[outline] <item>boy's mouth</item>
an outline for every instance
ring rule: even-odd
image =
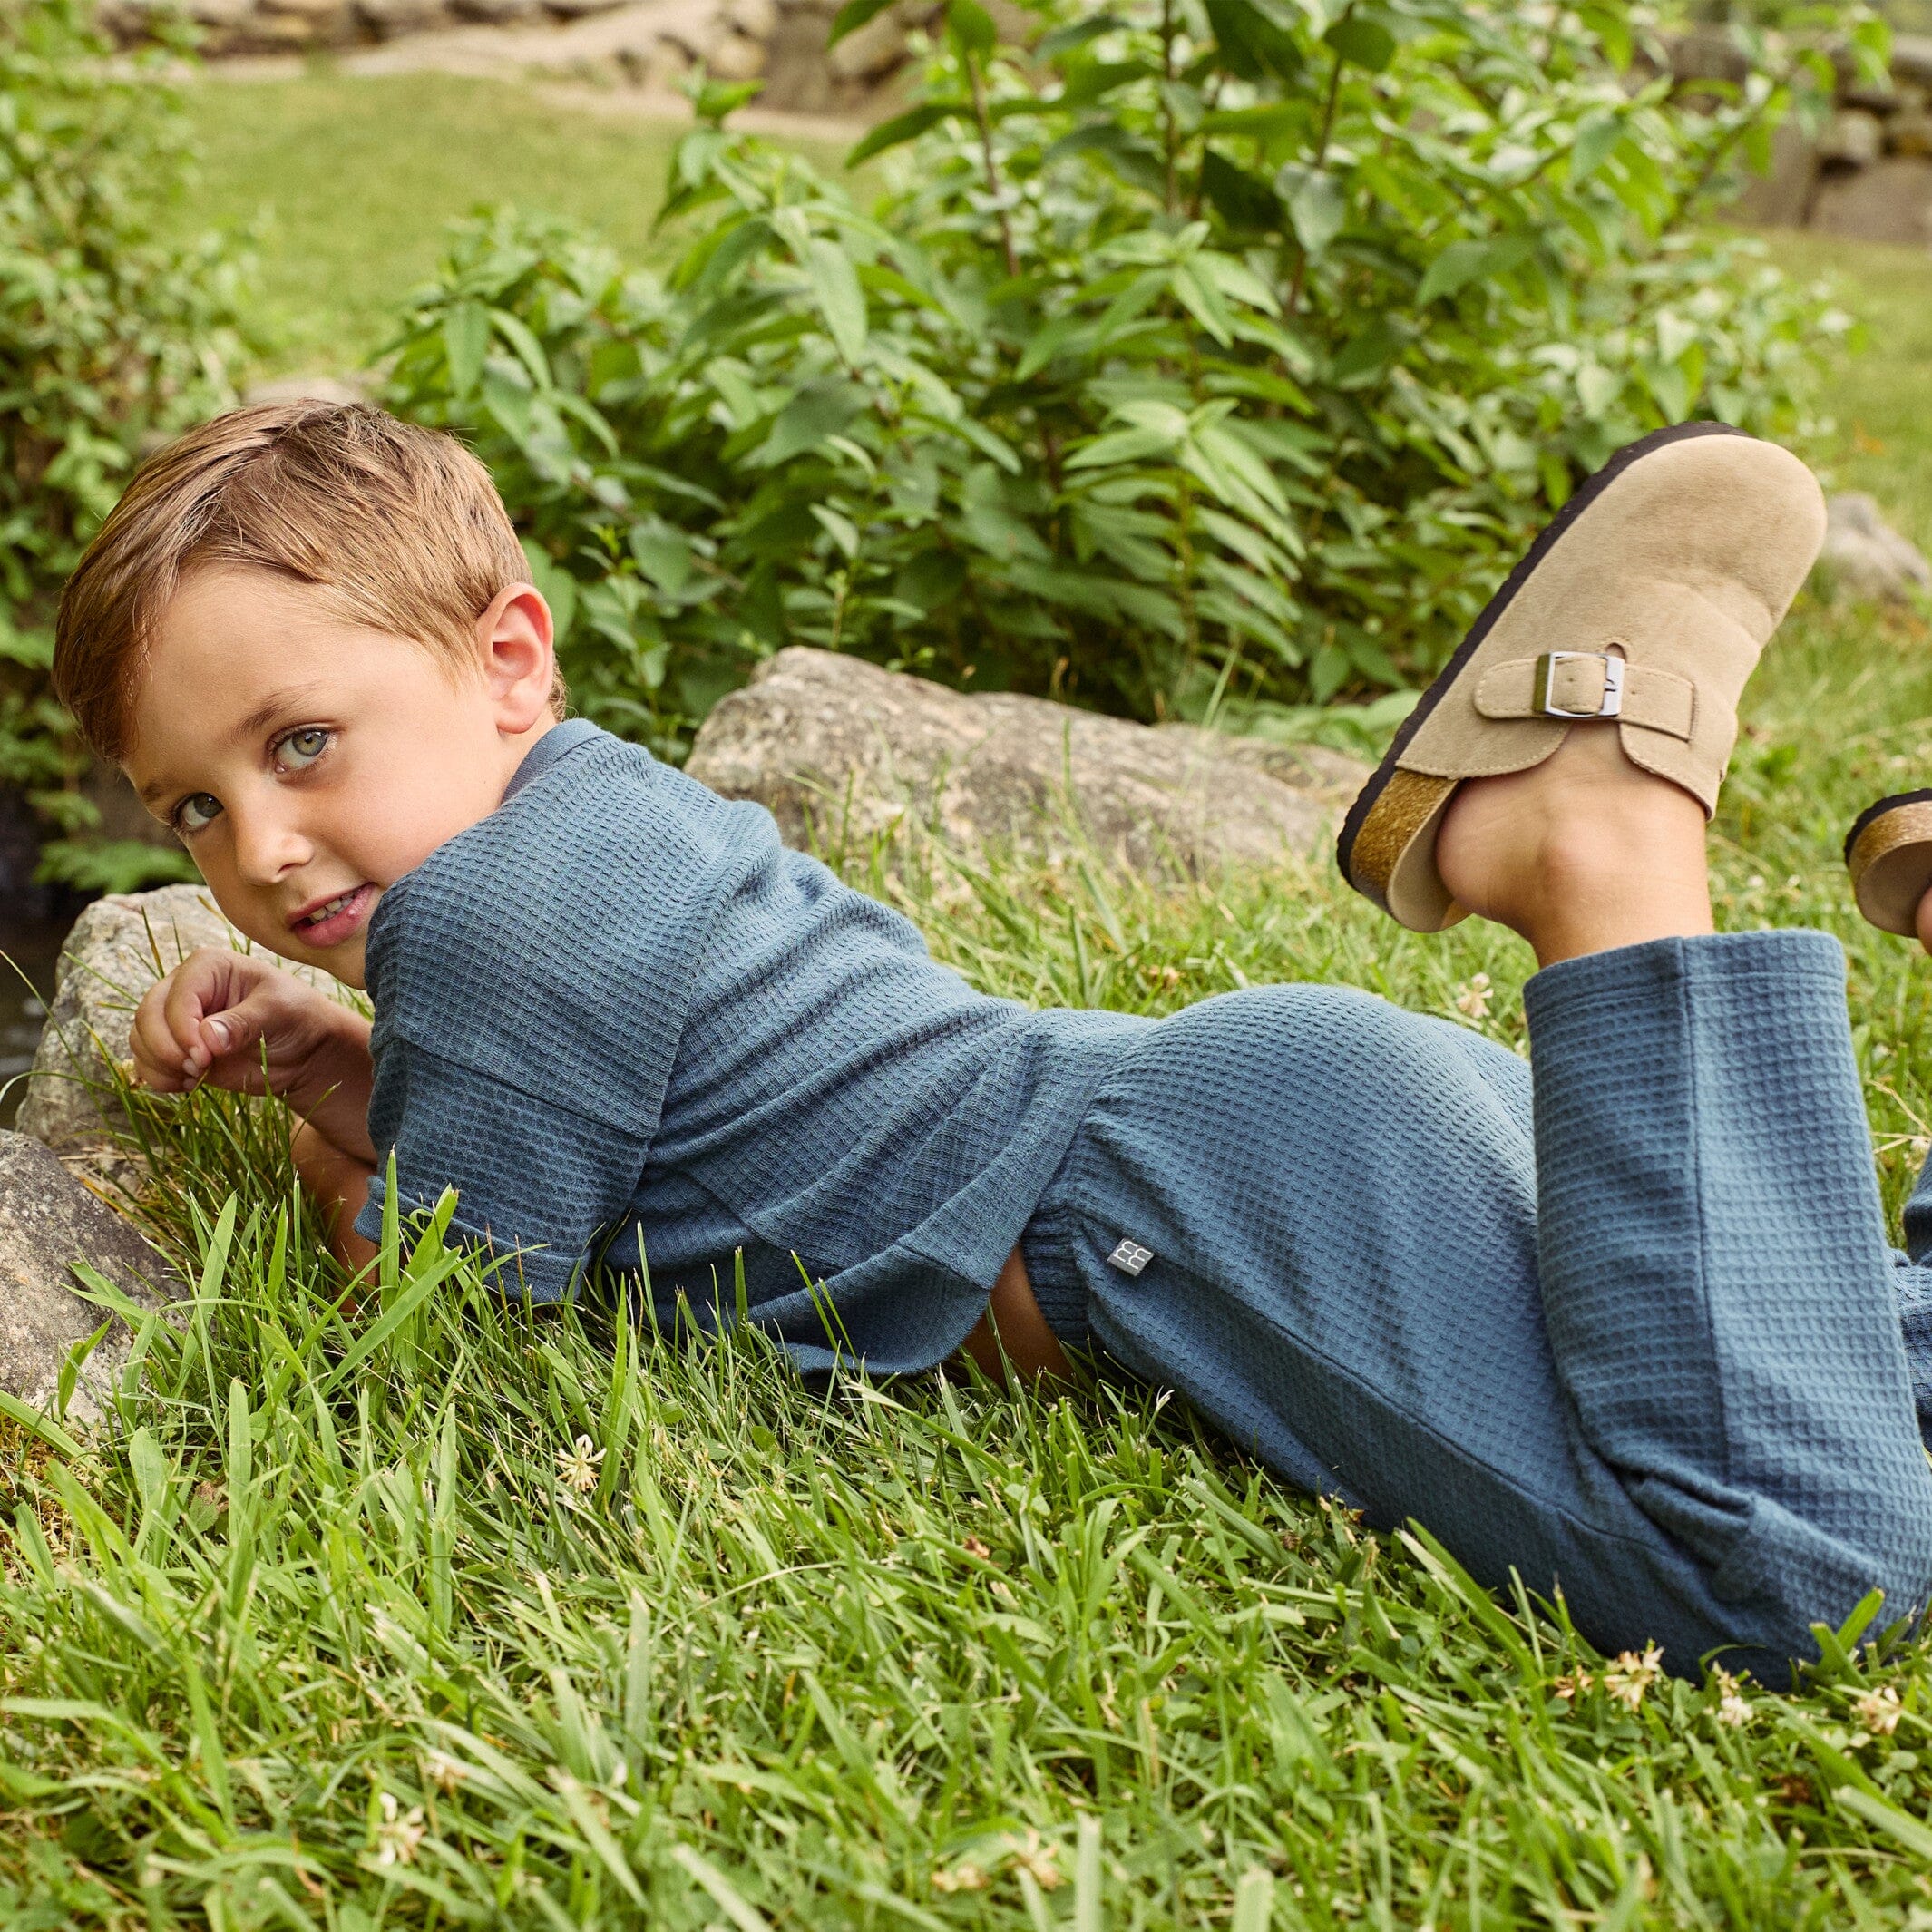
[[[309,947],[325,948],[338,944],[351,936],[366,922],[377,896],[377,887],[366,883],[352,889],[310,904],[288,921],[290,931]]]

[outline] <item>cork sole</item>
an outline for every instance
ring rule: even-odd
[[[1336,841],[1337,864],[1346,882],[1404,925],[1423,932],[1442,930],[1465,916],[1443,886],[1434,863],[1434,834],[1459,781],[1402,770],[1399,762],[1417,731],[1447,694],[1543,559],[1605,490],[1634,463],[1666,444],[1700,436],[1743,434],[1728,424],[1695,422],[1659,430],[1623,448],[1582,484],[1519,561],[1399,730],[1386,755],[1351,807]]]
[[[1903,936],[1915,937],[1917,907],[1932,883],[1932,789],[1882,798],[1860,815],[1846,838],[1844,855],[1860,915],[1878,929]]]

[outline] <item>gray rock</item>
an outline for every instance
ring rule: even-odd
[[[1888,122],[1886,130],[1888,151],[1896,155],[1924,159],[1932,158],[1932,112],[1922,106],[1898,112]]]
[[[1932,590],[1932,563],[1904,536],[1886,523],[1873,497],[1862,493],[1845,493],[1829,498],[1827,531],[1819,567],[1836,588],[1855,598],[1878,601],[1908,602]]]
[[[1740,220],[1763,225],[1797,227],[1804,225],[1819,174],[1820,159],[1817,148],[1794,119],[1786,119],[1774,132],[1769,165],[1764,174],[1748,176],[1732,210]]]
[[[1891,68],[1895,81],[1913,83],[1922,86],[1932,86],[1932,35],[1898,34],[1892,39]]]
[[[1814,199],[1810,226],[1851,239],[1923,247],[1932,242],[1932,161],[1900,155],[1887,158],[1868,168],[1828,177],[1820,184]]]
[[[1859,109],[1846,109],[1834,115],[1820,141],[1820,154],[1826,161],[1855,168],[1864,168],[1878,161],[1884,151],[1883,122],[1873,113]]]
[[[65,942],[56,972],[54,994],[18,1118],[20,1132],[49,1146],[70,1169],[95,1185],[127,1192],[134,1175],[116,1134],[126,1127],[106,1066],[128,1059],[133,1013],[148,986],[200,946],[250,948],[221,915],[203,886],[179,885],[98,900],[84,910]],[[315,969],[277,961],[313,983],[331,990],[337,983]]]
[[[38,1410],[54,1405],[63,1368],[75,1344],[93,1334],[108,1316],[76,1293],[73,1264],[86,1263],[143,1308],[161,1309],[185,1291],[180,1277],[124,1219],[68,1174],[47,1147],[17,1133],[0,1132],[0,1388]],[[119,1318],[84,1363],[65,1415],[68,1423],[93,1424],[128,1357],[133,1335]]]
[[[1312,850],[1367,774],[1356,761],[1316,747],[1264,745],[1186,727],[1147,727],[1010,693],[968,696],[846,656],[794,647],[769,659],[746,688],[722,699],[700,730],[687,768],[694,777],[729,796],[755,799],[773,811],[788,843],[862,849],[921,826],[968,860],[1005,844],[1039,855],[1065,854],[1082,845],[1144,872],[1200,871],[1223,864],[1267,864]]]
[[[448,25],[452,16],[441,0],[355,0],[358,19],[376,38],[385,40]]]
[[[707,57],[708,72],[717,79],[728,82],[749,80],[762,75],[766,65],[766,48],[762,43],[735,30],[721,34],[712,45]]]
[[[826,52],[821,44],[821,56],[827,63],[834,77],[843,80],[872,79],[892,72],[908,57],[906,29],[890,8],[859,27]]]

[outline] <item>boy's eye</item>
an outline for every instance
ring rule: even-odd
[[[210,795],[203,793],[190,795],[181,801],[175,813],[176,828],[182,833],[194,833],[205,828],[221,811],[220,803]]]
[[[314,763],[328,746],[331,735],[325,727],[305,727],[289,734],[277,743],[276,750],[279,763],[300,769]]]

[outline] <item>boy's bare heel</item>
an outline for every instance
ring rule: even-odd
[[[1436,932],[1463,915],[1436,862],[1436,839],[1458,788],[1468,781],[1525,772],[1551,757],[1577,724],[1603,724],[1634,766],[1674,784],[1711,813],[1736,733],[1738,694],[1814,561],[1825,528],[1821,490],[1795,455],[1720,424],[1698,422],[1662,430],[1629,446],[1580,487],[1503,585],[1416,707],[1346,816],[1336,851],[1346,881],[1407,927]]]

